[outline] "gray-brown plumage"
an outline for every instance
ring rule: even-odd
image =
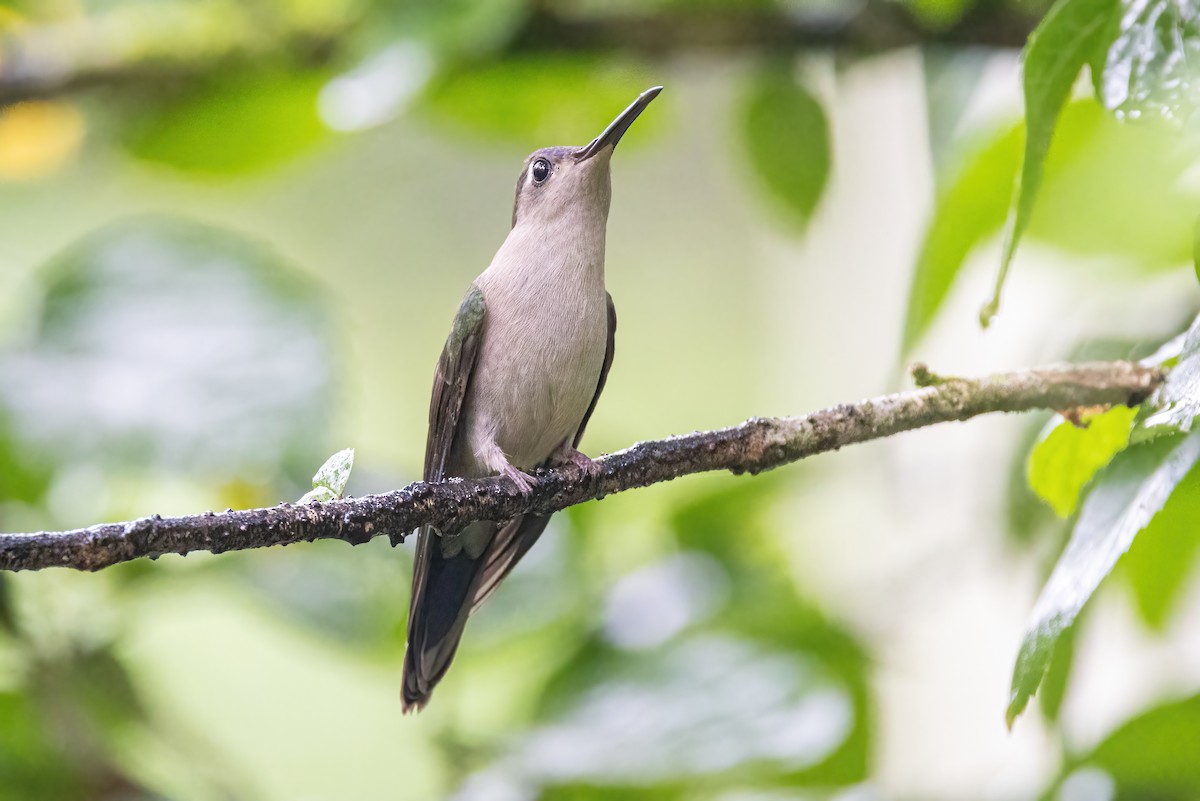
[[[430,412],[424,480],[503,474],[527,493],[535,480],[527,473],[543,465],[573,464],[587,473],[596,470],[593,462],[576,449],[605,383],[613,355],[616,315],[604,285],[605,234],[610,201],[610,158],[621,136],[662,89],[654,86],[639,97],[585,148],[550,147],[529,156],[518,180],[511,231],[488,268],[474,282],[460,306],[436,369]],[[543,532],[549,517],[526,515],[500,524],[479,520],[456,533],[419,530],[401,691],[405,712],[422,708],[453,660],[468,616],[491,594]]]

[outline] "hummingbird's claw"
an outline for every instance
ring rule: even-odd
[[[501,475],[509,480],[514,484],[521,495],[526,496],[532,492],[534,486],[537,482],[536,478],[518,469],[510,464],[506,464],[501,470]]]
[[[563,463],[571,464],[578,468],[583,478],[593,479],[598,477],[601,471],[601,466],[595,461],[586,455],[574,448],[570,448],[562,454],[562,459]]]

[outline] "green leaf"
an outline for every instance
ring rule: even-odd
[[[248,75],[233,69],[219,77],[187,88],[183,93],[149,105],[133,113],[120,139],[128,151],[139,158],[188,172],[218,176],[234,176],[276,166],[319,144],[332,133],[319,118],[317,99],[329,76],[324,73],[262,73]]]
[[[1197,755],[1200,744],[1200,695],[1154,708],[1127,722],[1107,737],[1081,764],[1103,769],[1112,779],[1118,791],[1117,796],[1123,799],[1185,800],[1200,797],[1200,760]]]
[[[1198,280],[1200,280],[1200,216],[1198,216],[1193,224],[1193,267]]]
[[[1114,256],[1127,258],[1126,269],[1140,271],[1175,269],[1192,258],[1191,225],[1200,197],[1197,187],[1179,179],[1181,175],[1195,168],[1196,152],[1169,126],[1149,120],[1137,125],[1119,122],[1092,99],[1070,104],[1062,114],[1056,127],[1053,151],[1047,160],[1036,210],[1025,233],[1025,239],[1043,242],[1078,253],[1112,261]]]
[[[1020,163],[1021,129],[1016,126],[980,148],[941,193],[919,254],[910,289],[901,346],[902,355],[907,355],[931,325],[968,255],[979,243],[999,229],[1003,223],[1008,206],[1008,197],[999,187],[1011,186]]]
[[[1066,693],[1074,661],[1075,650],[1079,621],[1064,631],[1055,649],[1046,671],[1038,696],[1039,708],[1046,721],[1054,722],[1058,720]]]
[[[321,486],[313,489],[305,493],[298,501],[299,504],[322,503],[337,500],[340,496],[327,487]]]
[[[743,102],[743,121],[742,132],[751,166],[761,185],[791,219],[802,227],[807,223],[816,209],[829,178],[831,163],[831,147],[828,121],[819,101],[785,69],[766,70],[758,76]]]
[[[1200,413],[1200,316],[1191,325],[1184,338],[1182,348],[1175,366],[1171,368],[1164,382],[1145,404],[1144,419],[1139,421],[1140,432],[1134,433],[1152,436],[1163,431],[1189,431],[1195,419]]]
[[[1187,0],[1153,0],[1137,2],[1122,0],[1119,26],[1103,60],[1102,76],[1098,84],[1099,94],[1105,106],[1122,117],[1136,118],[1146,113],[1185,123],[1200,104],[1200,72],[1197,67],[1200,56],[1200,7]]]
[[[1112,262],[1114,256],[1126,257],[1120,266],[1139,272],[1175,269],[1192,254],[1190,227],[1200,192],[1178,179],[1194,162],[1194,155],[1166,125],[1130,125],[1117,122],[1098,103],[1089,100],[1068,104],[1058,120],[1053,151],[1047,157],[1037,208],[1024,237]],[[942,188],[924,239],[912,281],[902,345],[906,356],[931,324],[970,253],[1003,227],[1009,203],[1005,188],[1011,186],[1019,169],[1022,131],[1020,125],[1000,131],[958,162],[961,166]]]
[[[1117,455],[1097,479],[1083,506],[1071,538],[1034,607],[1031,625],[1022,644],[1015,667],[1007,719],[1010,728],[1042,680],[1058,639],[1073,622],[1081,609],[1132,542],[1162,508],[1177,485],[1200,458],[1200,431],[1186,436],[1163,437],[1155,441],[1133,445]]]
[[[938,30],[949,28],[960,20],[971,4],[971,0],[904,0],[904,4],[925,26]]]
[[[1192,573],[1200,540],[1200,529],[1196,526],[1200,517],[1200,468],[1194,468],[1179,484],[1163,508],[1138,537],[1122,561],[1119,572],[1127,581],[1132,591],[1136,609],[1147,626],[1158,631],[1163,631],[1176,605],[1188,578]]]
[[[1059,116],[1070,95],[1072,87],[1081,69],[1103,45],[1110,18],[1117,10],[1117,0],[1058,0],[1030,37],[1022,54],[1026,126],[1026,138],[1021,170],[1014,188],[999,270],[993,295],[981,311],[980,320],[985,327],[998,311],[1001,293],[1015,250],[1028,224],[1042,179],[1044,165]]]
[[[1116,406],[1103,413],[1086,418],[1086,428],[1081,428],[1057,415],[1050,420],[1030,455],[1027,464],[1028,485],[1061,517],[1066,518],[1074,512],[1082,489],[1095,474],[1126,446],[1137,410],[1124,406]]]
[[[348,448],[333,454],[319,469],[313,478],[313,489],[324,487],[328,489],[337,497],[341,497],[343,493],[353,468],[355,453],[354,448]]]
[[[352,447],[333,454],[318,470],[312,480],[312,489],[299,499],[300,504],[331,501],[341,498],[353,468],[355,452]]]

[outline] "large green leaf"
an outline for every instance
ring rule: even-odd
[[[1081,491],[1096,472],[1107,464],[1113,456],[1127,445],[1136,410],[1125,406],[1117,406],[1103,413],[1089,417],[1082,428],[1056,415],[1047,425],[1028,459],[1027,474],[1030,487],[1064,519],[1074,512]]]
[[[1127,579],[1132,590],[1136,608],[1146,625],[1159,631],[1165,627],[1195,566],[1200,536],[1200,469],[1193,469],[1174,491],[1166,504],[1136,540],[1122,561],[1118,573]]]
[[[1200,201],[1200,191],[1179,177],[1194,167],[1197,153],[1168,126],[1148,122],[1138,125],[1123,124],[1090,99],[1069,105],[1057,123],[1054,151],[1047,160],[1037,208],[1024,237],[1104,260],[1124,257],[1124,270],[1134,272],[1181,268],[1192,258],[1192,216]]]
[[[1080,623],[1078,618],[1075,624],[1064,631],[1057,644],[1047,667],[1038,695],[1038,706],[1045,720],[1053,722],[1058,720],[1066,694],[1074,663],[1075,649]]]
[[[795,79],[790,69],[766,70],[758,75],[743,102],[742,132],[751,166],[761,185],[793,222],[803,226],[812,217],[828,181],[831,167],[831,146],[828,122],[820,101]]]
[[[1030,37],[1023,52],[1022,61],[1026,124],[1026,138],[1021,170],[1015,186],[994,294],[980,313],[981,322],[986,326],[998,311],[1001,292],[1016,248],[1029,222],[1042,179],[1044,165],[1059,116],[1070,95],[1072,87],[1082,68],[1106,42],[1109,21],[1117,9],[1117,0],[1058,0]]]
[[[1102,60],[1103,68],[1098,84],[1099,94],[1106,107],[1125,117],[1136,118],[1146,113],[1186,122],[1200,103],[1200,6],[1190,0],[1121,0],[1122,11],[1117,32]]]
[[[1054,245],[1069,251],[1110,261],[1115,257],[1125,257],[1125,270],[1144,272],[1182,267],[1192,259],[1191,225],[1200,197],[1197,187],[1179,179],[1195,166],[1197,154],[1169,126],[1153,120],[1134,125],[1119,122],[1092,100],[1070,104],[1059,119],[1053,151],[1047,160],[1036,212],[1031,218],[1024,238]]]
[[[1059,637],[1074,621],[1080,610],[1134,539],[1147,526],[1200,457],[1200,431],[1189,435],[1177,435],[1134,445],[1119,453],[1098,478],[1084,503],[1071,538],[1041,594],[1032,614],[1032,622],[1017,657],[1007,718],[1010,726],[1040,684]]]
[[[1140,430],[1134,435],[1152,436],[1158,433],[1176,431],[1189,431],[1200,412],[1200,316],[1193,323],[1185,335],[1177,361],[1168,374],[1166,380],[1145,404],[1146,411],[1139,423]]]
[[[1107,737],[1081,764],[1103,770],[1114,781],[1117,798],[1129,801],[1190,801],[1200,796],[1200,715],[1200,695],[1157,707],[1127,722]]]
[[[1117,122],[1093,100],[1068,104],[1057,124],[1054,147],[1045,163],[1041,193],[1025,237],[1087,256],[1124,257],[1120,264],[1127,270],[1141,272],[1178,268],[1192,257],[1191,216],[1200,201],[1200,192],[1178,178],[1195,164],[1195,156],[1166,125],[1130,125]],[[1021,128],[1002,129],[960,162],[959,169],[943,186],[925,236],[912,281],[902,344],[906,354],[929,328],[970,253],[993,237],[1003,226],[1008,205],[1005,189],[1014,179],[1020,163]]]
[[[901,344],[902,355],[909,353],[932,323],[969,253],[1003,224],[1009,200],[1002,188],[1011,184],[1020,162],[1021,128],[1013,128],[985,144],[969,159],[941,193],[920,250],[911,285]]]

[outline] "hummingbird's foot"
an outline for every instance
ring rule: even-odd
[[[526,496],[532,492],[534,486],[537,482],[536,478],[518,469],[510,464],[506,463],[500,470],[500,474],[511,481],[516,487],[518,491],[521,495]]]
[[[576,449],[571,447],[561,452],[559,462],[565,464],[571,464],[578,468],[583,478],[593,479],[598,477],[601,471],[600,465],[589,457]]]

